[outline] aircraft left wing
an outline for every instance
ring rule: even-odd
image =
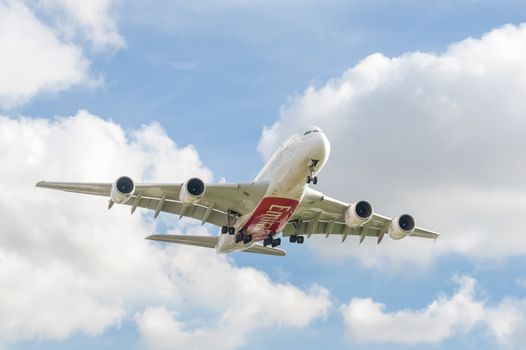
[[[209,223],[219,226],[227,225],[229,211],[234,211],[243,214],[253,209],[263,196],[268,186],[268,182],[252,182],[250,183],[228,184],[206,184],[206,191],[198,204],[184,204],[180,201],[179,194],[184,183],[170,184],[136,184],[133,194],[124,204],[132,207],[132,213],[138,208],[144,208],[154,210],[156,216],[161,212],[166,212],[199,220],[203,223]],[[113,183],[86,183],[64,182],[50,182],[42,181],[35,185],[39,187],[77,193],[110,197]]]
[[[371,219],[362,225],[351,227],[345,223],[345,214],[351,205],[344,202],[339,201],[310,188],[308,188],[302,201],[289,222],[283,231],[283,236],[298,235],[305,235],[309,237],[314,234],[322,234],[327,237],[330,235],[340,235],[343,243],[349,235],[355,235],[360,236],[360,243],[367,237],[376,237],[379,244],[388,231],[393,219],[373,212]],[[438,233],[417,227],[408,236],[435,239],[439,237]]]

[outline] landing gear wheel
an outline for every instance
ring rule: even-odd
[[[272,239],[270,238],[266,238],[263,243],[263,244],[265,247],[272,244]]]
[[[247,244],[251,242],[252,240],[252,235],[250,234],[246,235],[244,235],[243,242],[245,244]]]
[[[272,242],[272,247],[276,247],[280,245],[281,243],[281,238],[276,238],[278,239],[274,239]]]
[[[302,236],[297,236],[296,241],[298,244],[303,244],[304,242],[304,237]]]
[[[316,185],[318,181],[317,176],[313,176],[309,175],[307,177],[307,184],[312,183],[315,185]]]
[[[236,233],[235,222],[238,217],[240,217],[240,214],[236,212],[229,209],[228,211],[227,209],[227,220],[226,225],[221,227],[221,233],[228,233],[229,235],[233,235]]]
[[[292,243],[296,243],[297,241],[298,236],[294,235],[290,235],[292,236],[289,236],[289,242]]]
[[[236,236],[235,237],[235,243],[238,243],[244,241],[244,237],[245,238],[243,234],[241,233],[240,233]]]

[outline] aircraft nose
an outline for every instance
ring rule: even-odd
[[[321,161],[325,161],[328,157],[330,153],[330,144],[328,139],[326,135],[318,128],[318,132],[314,133],[311,138],[311,143],[312,145],[310,157],[312,159],[316,159]]]

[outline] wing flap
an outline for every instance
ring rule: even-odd
[[[208,207],[199,205],[184,206],[181,202],[166,199],[162,206],[161,211],[174,214],[201,220],[206,219],[205,222],[220,226],[225,225],[227,218],[226,213],[215,209],[206,217]],[[154,198],[141,198],[137,205],[137,207],[155,210],[157,209],[160,203],[160,199]],[[135,203],[135,196],[134,198],[125,203],[125,205],[133,206]]]

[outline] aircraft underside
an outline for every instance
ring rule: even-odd
[[[328,159],[330,147],[327,137],[319,128],[313,127],[301,135],[293,135],[278,148],[265,164],[253,182],[230,184],[226,183],[206,184],[199,178],[192,178],[183,183],[153,184],[136,184],[130,177],[122,176],[112,183],[39,182],[36,186],[71,192],[109,197],[108,209],[117,204],[130,206],[132,215],[138,207],[153,210],[154,219],[162,212],[193,218],[222,228],[218,236],[162,235],[150,235],[147,239],[216,249],[217,254],[239,251],[270,255],[285,256],[285,251],[276,247],[281,244],[281,238],[275,236],[280,232],[292,243],[302,243],[313,234],[334,235],[341,237],[342,244],[349,236],[359,236],[360,244],[367,237],[375,237],[379,244],[386,235],[395,240],[410,236],[436,239],[439,235],[434,232],[416,227],[412,215],[404,214],[392,219],[376,213],[367,201],[347,203],[328,196],[309,187],[318,183],[317,175]]]

